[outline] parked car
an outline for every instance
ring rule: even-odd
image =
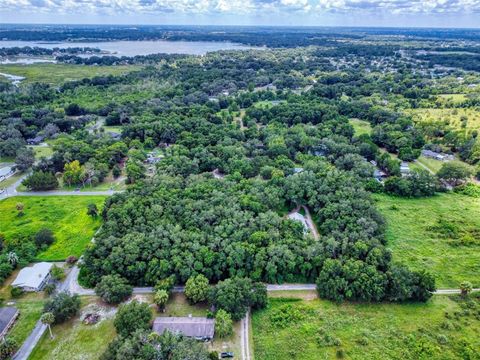
[[[220,355],[220,356],[222,359],[225,358],[232,358],[234,357],[234,353],[232,352],[222,352]]]

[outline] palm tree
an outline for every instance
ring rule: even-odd
[[[462,296],[466,296],[471,292],[473,288],[472,284],[468,281],[465,281],[460,284],[460,288]]]
[[[45,312],[41,317],[41,319],[40,319],[43,324],[47,325],[49,330],[51,339],[53,339],[53,335],[51,329],[51,324],[53,324],[55,320],[53,313],[49,312]]]
[[[18,255],[14,252],[12,251],[8,253],[7,256],[9,262],[12,266],[16,266],[17,262],[18,264],[19,259]]]

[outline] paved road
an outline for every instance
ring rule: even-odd
[[[16,353],[13,358],[15,360],[27,360],[31,353],[46,331],[47,330],[47,326],[41,323],[40,319],[36,324],[34,328],[28,337]],[[69,284],[77,282],[76,279],[78,276],[78,272],[71,271],[67,276],[65,280],[58,286],[57,291],[59,292],[69,290]]]
[[[250,356],[249,335],[249,326],[250,310],[248,310],[245,317],[241,321],[241,348],[242,360],[250,360]]]
[[[60,190],[44,191],[38,191],[20,192],[16,190],[20,185],[22,181],[29,175],[25,174],[20,178],[13,184],[7,187],[4,192],[0,194],[0,200],[3,199],[16,196],[82,196],[101,195],[105,195],[110,196],[121,191],[112,190],[100,191],[64,191]]]

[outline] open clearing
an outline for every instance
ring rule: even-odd
[[[370,134],[372,130],[372,127],[370,123],[366,121],[358,119],[353,118],[349,120],[349,123],[353,126],[355,133],[356,137],[364,134]]]
[[[80,65],[41,63],[43,64],[34,64],[26,65],[16,64],[0,65],[0,72],[20,76],[25,77],[22,83],[42,82],[52,84],[60,84],[69,81],[105,75],[117,75],[129,72],[141,68],[138,66],[129,65],[117,66],[92,66]]]
[[[442,108],[438,109],[430,108],[425,109],[417,109],[409,110],[408,112],[413,115],[414,122],[438,122],[445,123],[451,126],[452,128],[461,130],[462,126],[462,119],[466,119],[466,130],[478,130],[480,127],[480,111],[473,108]]]
[[[259,360],[289,360],[294,359],[311,360],[340,358],[381,360],[388,359],[474,359],[476,355],[475,349],[480,348],[480,339],[478,332],[480,320],[473,314],[480,310],[480,299],[471,299],[468,311],[465,302],[457,297],[436,296],[425,304],[364,304],[344,303],[340,304],[318,299],[311,300],[276,298],[271,298],[267,309],[254,312],[252,317],[255,358]]]
[[[102,222],[100,218],[94,219],[86,214],[88,203],[95,203],[101,209],[105,196],[48,196],[44,197],[32,196],[10,197],[0,202],[0,233],[4,234],[6,241],[19,241],[33,237],[38,230],[45,227],[53,231],[56,241],[47,249],[37,255],[38,260],[62,260],[71,255],[80,256]],[[24,207],[24,215],[19,217],[16,208],[16,203],[22,203]]]
[[[438,288],[457,288],[462,281],[466,280],[470,281],[476,286],[480,286],[480,201],[475,198],[453,193],[447,193],[428,198],[408,199],[384,195],[375,195],[377,206],[387,221],[387,246],[392,249],[394,260],[406,264],[415,270],[427,269],[435,276]]]

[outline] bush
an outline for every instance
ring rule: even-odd
[[[200,275],[190,277],[186,282],[185,291],[185,295],[191,303],[196,303],[201,302],[206,300],[207,298],[209,287],[209,282],[207,278],[203,275],[199,274]]]
[[[5,360],[10,359],[15,352],[18,346],[17,342],[13,339],[6,337],[0,343],[0,360]]]
[[[24,292],[22,288],[18,287],[12,287],[10,291],[11,295],[13,298],[17,298],[24,294]]]
[[[49,312],[53,314],[55,318],[55,324],[62,323],[71,318],[75,316],[78,312],[80,308],[81,303],[78,294],[71,295],[67,292],[61,292],[55,296],[45,304],[43,311],[45,313]]]
[[[458,193],[476,198],[480,198],[480,186],[476,185],[472,183],[466,183],[455,188],[454,191]]]
[[[233,322],[230,314],[225,311],[226,310],[221,309],[216,313],[215,318],[215,334],[221,338],[227,337],[233,333]]]
[[[35,191],[39,191],[52,190],[57,188],[59,184],[57,179],[53,173],[49,172],[38,171],[34,171],[24,180],[23,180],[22,184],[31,190]]]
[[[56,288],[56,285],[52,283],[50,283],[46,285],[45,284],[44,291],[46,295],[51,295],[55,292]]]
[[[52,244],[55,240],[53,233],[50,229],[46,228],[42,228],[42,229],[38,231],[35,235],[34,239],[35,243],[38,248],[42,248],[47,247]]]
[[[65,274],[64,269],[57,266],[58,265],[53,265],[52,269],[51,270],[51,275],[54,280],[59,281],[63,280],[65,278]]]
[[[117,275],[106,275],[101,278],[100,282],[96,285],[95,289],[95,293],[102,298],[105,302],[112,304],[117,304],[123,301],[129,297],[132,293],[132,287],[128,284],[126,280],[121,277]]]
[[[127,337],[131,335],[138,330],[147,330],[150,326],[150,322],[152,318],[152,314],[149,307],[147,303],[140,303],[136,301],[132,301],[131,303],[122,305],[120,306],[115,318],[114,323],[115,328],[117,332],[120,336]]]
[[[75,256],[71,255],[66,258],[66,263],[70,266],[74,265],[78,260],[79,259]]]

